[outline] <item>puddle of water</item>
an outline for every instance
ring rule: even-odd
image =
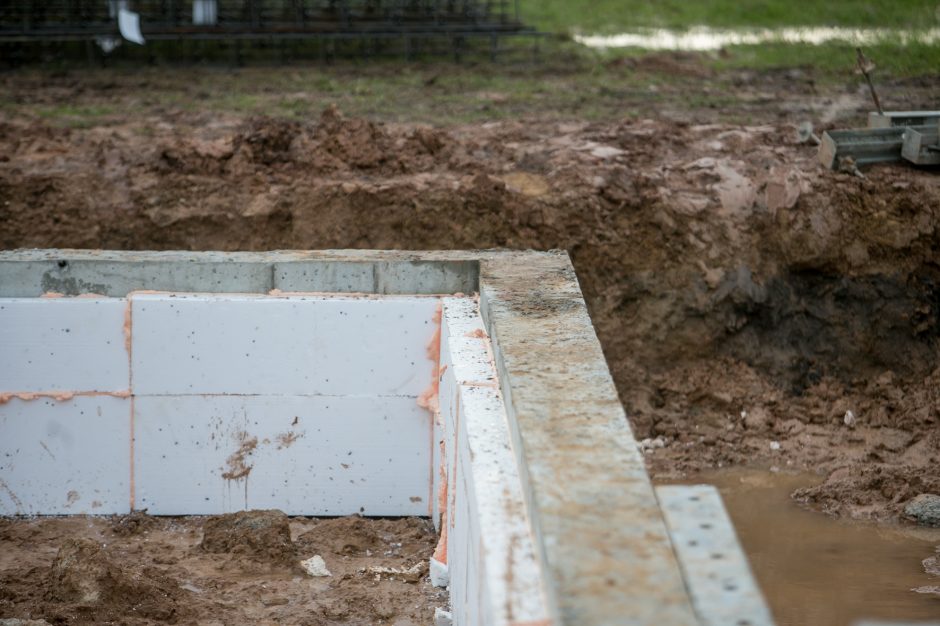
[[[940,530],[837,520],[799,508],[788,496],[794,489],[819,482],[816,476],[778,474],[763,470],[733,469],[698,475],[694,481],[663,481],[715,485],[720,492],[755,575],[779,626],[848,626],[863,618],[902,620],[940,620],[940,596],[912,592],[913,587],[940,585],[940,579],[926,574],[921,564],[940,544]]]
[[[716,29],[705,27],[696,27],[685,31],[654,29],[610,35],[575,35],[575,41],[592,48],[620,48],[633,47],[651,50],[704,51],[721,49],[733,45],[753,45],[767,43],[799,43],[816,45],[832,41],[845,41],[857,46],[867,46],[886,41],[904,45],[914,43],[932,44],[940,42],[940,27],[918,31],[873,28],[867,29],[836,27],[814,27],[749,30]]]

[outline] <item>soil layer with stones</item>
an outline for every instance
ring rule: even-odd
[[[940,493],[940,195],[940,176],[900,164],[870,168],[863,177],[821,169],[813,147],[798,143],[790,111],[768,107],[764,119],[747,125],[692,119],[633,118],[608,122],[514,120],[434,128],[422,125],[382,123],[348,116],[329,106],[317,117],[302,120],[178,110],[144,112],[86,128],[63,128],[23,114],[0,114],[0,247],[221,250],[360,248],[423,249],[523,248],[568,250],[623,401],[654,475],[674,477],[703,469],[746,464],[819,474],[823,484],[795,494],[801,502],[834,515],[875,519],[898,519],[907,503],[922,493]],[[837,123],[835,109],[849,101],[849,116],[861,117],[868,104],[855,96],[809,99],[802,113]]]
[[[205,625],[292,624],[314,626],[384,624],[400,626],[422,626],[433,622],[434,608],[447,606],[446,591],[431,587],[425,574],[437,538],[429,521],[415,518],[375,519],[352,517],[329,519],[289,518],[278,511],[253,511],[214,517],[157,518],[138,513],[122,517],[0,518],[0,616],[51,624],[194,624]],[[299,563],[315,555],[321,555],[331,576],[312,577]]]

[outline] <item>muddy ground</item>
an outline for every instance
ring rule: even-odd
[[[736,122],[723,112],[684,106],[680,90],[663,106],[652,100],[634,116],[597,121],[542,111],[492,122],[435,126],[351,117],[324,104],[317,115],[290,119],[178,106],[146,106],[146,86],[88,88],[77,78],[6,75],[3,82],[21,102],[107,102],[120,110],[85,126],[67,127],[19,108],[0,110],[0,247],[237,250],[344,248],[446,249],[496,247],[568,250],[573,260],[614,378],[654,475],[673,476],[709,468],[743,464],[820,473],[823,485],[797,493],[799,500],[833,515],[894,519],[907,501],[922,492],[940,493],[940,265],[940,178],[936,173],[893,164],[869,169],[863,177],[820,169],[813,147],[796,142],[794,124],[807,118],[826,128],[860,122],[870,105],[858,86],[833,85],[827,91],[796,75],[776,73],[741,79]],[[925,108],[940,79],[923,79],[891,108]],[[691,91],[715,77],[681,74]]]
[[[433,622],[434,608],[447,606],[446,592],[429,586],[426,575],[427,561],[437,539],[429,521],[415,518],[390,520],[352,517],[329,519],[288,518],[278,511],[254,511],[217,517],[157,518],[137,513],[114,518],[92,517],[44,518],[21,520],[0,519],[0,616],[43,621],[49,624],[195,624],[204,625],[291,624],[314,626],[384,624],[399,626],[421,626]],[[332,576],[312,577],[301,568],[300,560],[320,554]]]

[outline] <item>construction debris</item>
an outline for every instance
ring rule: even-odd
[[[314,556],[301,562],[300,564],[306,573],[313,577],[327,577],[332,576],[331,572],[328,570],[324,560],[320,555],[314,555]]]
[[[875,68],[875,64],[863,54],[861,48],[856,48],[858,68],[864,76],[868,85],[872,98],[876,108],[880,114],[884,113],[879,99],[871,78],[871,73]]]
[[[845,164],[848,159],[856,168],[877,163],[898,162],[904,160],[920,165],[940,162],[931,160],[937,148],[937,139],[938,125],[896,126],[878,128],[852,129],[827,131],[823,134],[818,153],[820,162],[827,168],[835,170],[846,170]],[[908,150],[904,152],[905,136],[911,144]]]
[[[940,111],[900,111],[878,112],[869,112],[868,121],[868,128],[883,128],[895,126],[923,126],[940,124]]]
[[[868,114],[868,128],[825,131],[819,146],[818,155],[821,163],[829,169],[864,177],[858,167],[878,163],[905,161],[917,165],[940,165],[940,138],[937,133],[940,126],[940,111],[884,111],[870,75],[875,68],[874,63],[863,54],[861,48],[856,48],[857,67],[866,80],[876,111]],[[813,130],[800,127],[798,134],[801,142],[809,141]]]
[[[918,165],[940,165],[940,126],[928,126],[925,133],[914,127],[905,128],[901,154],[905,160]]]
[[[359,571],[361,572],[375,576],[376,580],[386,579],[387,580],[399,580],[405,582],[416,582],[424,576],[428,568],[428,563],[424,561],[420,561],[409,568],[396,568],[381,566],[370,566]]]

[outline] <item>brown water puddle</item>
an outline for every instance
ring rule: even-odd
[[[779,626],[847,626],[862,618],[902,620],[940,620],[940,595],[913,593],[912,588],[940,585],[940,578],[926,574],[921,562],[940,547],[940,530],[839,520],[802,509],[788,497],[794,489],[814,484],[819,480],[817,476],[784,474],[752,469],[730,469],[697,475],[693,480],[663,481],[714,485],[719,489],[754,572]]]

